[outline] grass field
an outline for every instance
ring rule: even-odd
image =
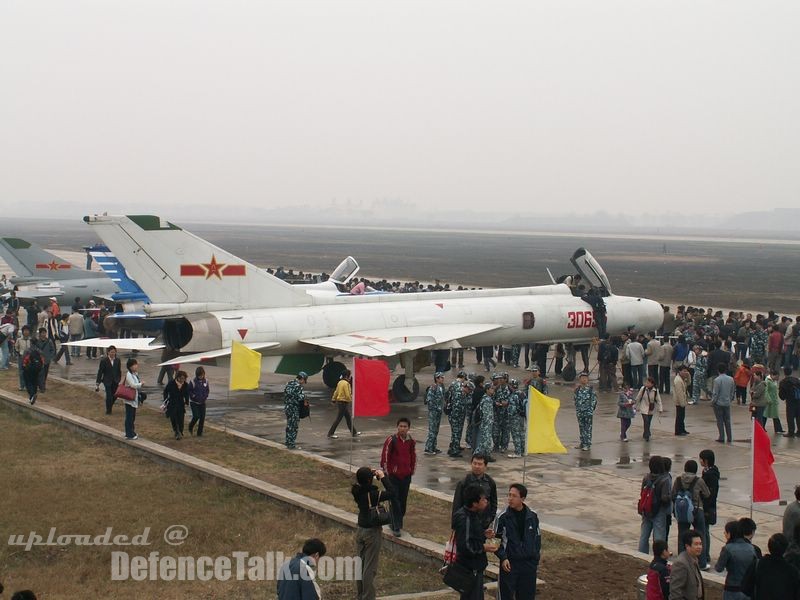
[[[110,526],[115,534],[135,535],[150,527],[148,547],[41,546],[30,549],[3,544],[0,548],[0,574],[7,591],[32,588],[40,599],[83,598],[157,598],[167,600],[189,597],[242,599],[275,597],[275,581],[214,581],[203,582],[111,581],[111,551],[124,550],[143,555],[155,552],[170,556],[232,556],[232,552],[248,552],[252,557],[270,551],[292,557],[308,537],[318,537],[327,543],[329,556],[350,556],[354,551],[354,532],[231,486],[217,484],[152,462],[120,448],[71,433],[57,425],[44,423],[0,406],[0,437],[5,441],[0,448],[4,492],[0,498],[0,539],[33,531],[46,535],[53,526],[59,534],[102,534]],[[441,582],[436,571],[402,559],[384,550],[378,581],[380,593],[441,589]],[[353,582],[321,582],[324,598],[351,599],[355,594]],[[163,539],[163,533],[170,525],[185,525],[189,536],[181,546],[169,546]]]

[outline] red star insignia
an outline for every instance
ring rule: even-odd
[[[225,263],[217,263],[215,256],[216,255],[212,255],[211,263],[203,263],[202,265],[206,272],[206,279],[208,279],[212,276],[216,276],[217,278],[221,280],[222,276],[221,272],[223,267],[225,266]]]
[[[55,260],[51,261],[53,262],[47,264],[50,270],[57,271],[59,267],[58,263],[55,262]]]

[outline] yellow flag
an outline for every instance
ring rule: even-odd
[[[229,390],[249,390],[258,389],[261,367],[261,353],[250,349],[238,342],[233,342],[231,356],[230,381]]]
[[[531,385],[529,391],[527,427],[527,444],[526,448],[527,454],[544,453],[566,453],[567,450],[560,441],[555,428],[556,415],[560,407],[560,403],[558,399],[544,395]]]

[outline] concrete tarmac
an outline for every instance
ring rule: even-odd
[[[750,515],[750,426],[748,410],[742,406],[732,407],[734,444],[716,443],[717,429],[709,401],[687,408],[686,426],[691,435],[681,438],[673,435],[675,408],[669,396],[665,396],[665,414],[653,419],[653,436],[648,443],[641,438],[642,426],[639,416],[629,431],[630,443],[619,441],[619,421],[616,417],[616,394],[601,393],[593,427],[593,444],[590,452],[577,451],[578,430],[572,400],[572,385],[550,378],[550,395],[563,401],[557,420],[557,431],[569,453],[530,456],[525,459],[510,459],[497,453],[488,471],[498,483],[501,506],[507,484],[523,480],[529,488],[529,504],[537,510],[543,522],[609,542],[618,543],[636,550],[639,534],[640,518],[636,512],[641,478],[646,474],[651,453],[672,457],[674,477],[681,474],[685,460],[696,459],[703,448],[714,449],[721,474],[718,524],[712,528],[712,559],[719,555],[723,526],[727,519]],[[418,441],[418,464],[413,483],[445,493],[452,493],[457,480],[468,471],[469,451],[459,460],[444,455],[427,456],[422,453],[427,432],[427,411],[422,402],[393,404],[388,417],[356,419],[356,427],[363,435],[351,439],[343,422],[338,428],[339,439],[327,439],[326,433],[336,414],[329,401],[331,392],[322,382],[320,374],[311,378],[305,388],[312,405],[312,417],[301,421],[297,444],[306,450],[357,466],[378,464],[384,437],[394,432],[396,419],[404,415],[412,420],[412,434]],[[212,389],[206,418],[218,424],[278,442],[284,442],[285,428],[282,393],[289,376],[265,375],[258,392],[227,392],[228,369],[206,366]],[[794,501],[793,488],[800,480],[800,438],[789,439],[773,435],[771,421],[767,426],[773,441],[774,466],[784,501]],[[775,502],[753,506],[753,518],[759,526],[755,541],[765,549],[768,536],[781,530],[781,518],[785,507]],[[93,388],[98,361],[80,357],[71,366],[53,365],[51,373]],[[158,356],[139,353],[140,369],[152,406],[161,402],[156,380]],[[451,428],[443,416],[437,446],[446,452]],[[466,370],[484,374],[483,365],[476,365],[473,352],[465,351]],[[432,381],[431,366],[418,374],[422,390]],[[502,366],[511,376],[521,380],[528,375],[524,370]],[[672,550],[677,546],[677,527],[672,528],[669,541]],[[103,401],[100,395],[94,397],[100,414]],[[196,365],[186,365],[191,376]],[[448,384],[454,373],[445,379]]]

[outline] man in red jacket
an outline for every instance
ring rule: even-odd
[[[777,325],[772,325],[770,328],[770,333],[768,339],[768,369],[778,371],[780,367],[783,356],[784,337]]]
[[[409,435],[410,421],[407,417],[400,417],[397,422],[397,433],[387,437],[383,445],[380,462],[382,470],[386,473],[395,492],[394,496],[391,500],[392,532],[396,537],[400,537],[403,523],[411,480],[416,468],[416,459],[415,440]]]

